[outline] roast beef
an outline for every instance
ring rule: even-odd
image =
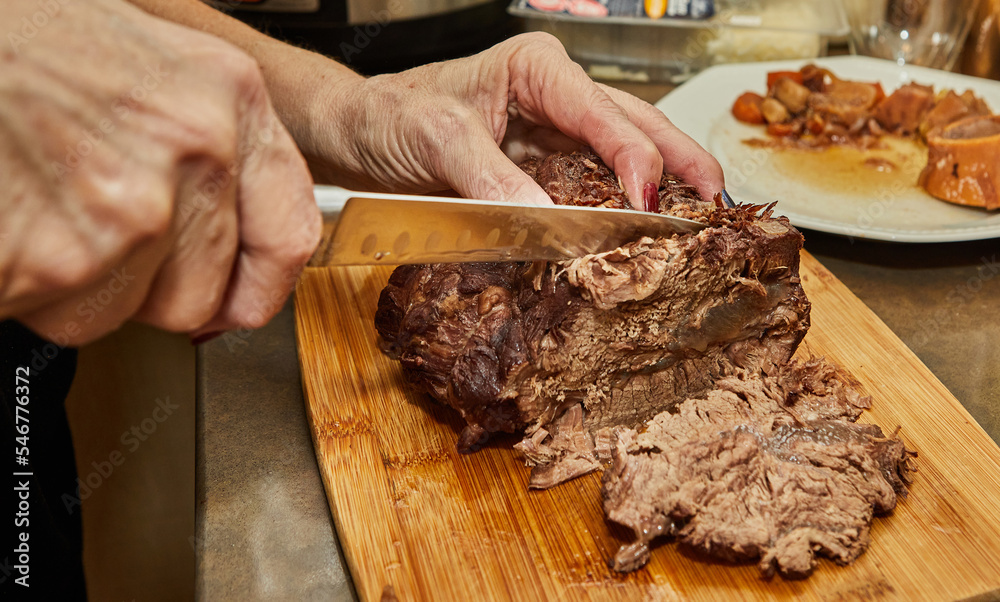
[[[886,437],[878,426],[853,423],[870,401],[859,393],[854,382],[845,372],[815,359],[807,363],[790,363],[770,372],[748,372],[720,379],[708,395],[690,399],[650,420],[642,432],[619,428],[614,433],[612,465],[603,474],[604,507],[607,517],[632,529],[638,541],[622,547],[612,563],[615,570],[628,571],[644,566],[649,556],[649,543],[658,535],[675,535],[682,544],[728,560],[759,559],[760,570],[767,576],[777,570],[789,577],[804,577],[814,569],[816,552],[846,565],[867,549],[871,516],[892,510],[899,495],[905,495],[915,455],[896,436]]]
[[[759,206],[725,208],[699,197],[694,188],[666,175],[659,186],[659,211],[705,221],[710,226],[699,233],[658,239],[644,238],[609,252],[558,263],[493,263],[404,266],[396,269],[381,296],[375,322],[386,353],[400,361],[407,381],[460,412],[467,423],[458,443],[462,451],[475,450],[494,431],[526,433],[518,448],[532,465],[531,487],[547,487],[599,468],[601,457],[610,454],[611,427],[634,427],[689,398],[705,394],[722,378],[746,372],[772,371],[789,360],[809,326],[809,305],[799,283],[798,268],[802,236],[784,219]],[[580,152],[530,160],[522,166],[559,203],[628,207],[630,203],[611,171],[592,153]]]
[[[438,264],[397,268],[380,298],[376,321],[384,351],[400,361],[407,381],[460,412],[467,424],[458,440],[461,451],[475,450],[494,431],[524,432],[516,447],[533,467],[529,485],[543,489],[604,466],[603,500],[606,517],[631,529],[637,541],[622,547],[611,564],[618,571],[632,571],[647,563],[653,538],[664,534],[711,555],[735,561],[757,559],[765,575],[805,576],[813,569],[817,552],[847,564],[866,549],[872,514],[890,511],[909,483],[913,455],[896,435],[887,438],[877,426],[854,423],[869,402],[848,374],[824,361],[792,362],[791,357],[809,325],[809,305],[797,277],[802,236],[784,219],[759,206],[724,207],[700,198],[691,186],[665,175],[659,187],[659,211],[704,221],[709,227],[699,233],[663,239],[642,238],[613,251],[557,263]],[[522,166],[558,203],[625,208],[631,205],[610,170],[589,152],[528,160]]]

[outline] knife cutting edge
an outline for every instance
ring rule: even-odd
[[[313,266],[505,261],[563,260],[611,250],[644,236],[668,237],[676,233],[694,233],[706,227],[704,223],[655,213],[592,207],[523,205],[454,198],[360,192],[329,186],[315,186],[315,198],[323,216],[323,237],[309,264]]]

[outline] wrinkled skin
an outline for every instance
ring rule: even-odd
[[[657,183],[665,170],[696,186],[704,198],[712,198],[723,186],[723,173],[717,161],[651,105],[622,92],[595,83],[571,60],[554,36],[538,33],[516,36],[477,55],[366,79],[328,58],[281,44],[213,11],[197,0],[131,0],[158,15],[212,32],[240,46],[260,62],[276,107],[306,157],[317,181],[364,189],[422,192],[453,189],[465,197],[549,204],[546,194],[514,164],[531,155],[542,156],[590,145],[620,177],[635,207],[640,208],[644,183]]]
[[[62,344],[79,344],[96,339],[131,317],[168,330],[192,333],[260,326],[280,308],[300,269],[318,242],[320,223],[307,166],[273,110],[257,65],[238,49],[215,38],[155,18],[116,0],[67,3],[28,39],[0,48],[0,260],[0,318],[15,317],[37,332]],[[41,11],[35,0],[5,0],[0,6],[0,22],[17,33],[22,19]]]
[[[81,344],[105,334],[131,318],[194,336],[220,330],[259,327],[278,311],[319,237],[319,217],[311,199],[309,168],[316,180],[358,188],[417,192],[451,189],[470,197],[548,205],[550,198],[510,160],[585,145],[592,146],[619,175],[634,206],[665,169],[683,176],[709,198],[723,186],[719,164],[650,105],[592,82],[551,36],[536,34],[515,37],[475,56],[366,79],[327,58],[280,43],[195,0],[132,0],[150,14],[193,28],[180,28],[128,7],[120,0],[98,0],[64,5],[22,43],[0,50],[0,150],[4,187],[0,194],[0,318],[16,317],[37,332],[62,344]],[[13,32],[41,8],[35,0],[11,0],[0,5],[0,22]]]
[[[722,188],[721,170],[716,161],[652,106],[618,90],[594,84],[580,67],[570,61],[559,42],[544,33],[515,37],[484,52],[465,59],[424,66],[398,74],[373,77],[348,92],[344,104],[330,105],[331,119],[343,131],[356,133],[348,162],[340,161],[351,174],[363,173],[362,185],[419,190],[450,187],[469,197],[549,203],[547,195],[511,161],[577,149],[581,143],[592,147],[621,178],[633,206],[642,210],[642,191],[646,182],[659,183],[664,168],[698,187],[705,198],[710,198]],[[368,109],[357,114],[339,111],[338,106],[362,106]],[[330,152],[330,157],[344,157],[340,152]],[[383,107],[396,107],[387,114]]]

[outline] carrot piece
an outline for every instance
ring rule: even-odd
[[[769,90],[772,87],[776,81],[782,77],[787,77],[799,85],[803,84],[803,74],[799,71],[776,71],[767,73],[767,86]]]
[[[762,96],[753,92],[746,92],[738,97],[734,103],[732,109],[733,116],[740,121],[751,124],[763,124],[765,121],[760,107],[763,100]]]
[[[772,123],[768,125],[766,130],[769,135],[780,137],[790,136],[798,132],[799,128],[795,122],[790,122],[786,123]]]

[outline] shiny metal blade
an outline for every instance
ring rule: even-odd
[[[599,208],[521,205],[441,197],[355,192],[335,187],[316,186],[316,200],[324,216],[324,237],[309,264],[315,266],[500,261],[562,260],[610,250],[643,236],[668,237],[676,233],[698,232],[705,224],[689,220],[644,212]]]

